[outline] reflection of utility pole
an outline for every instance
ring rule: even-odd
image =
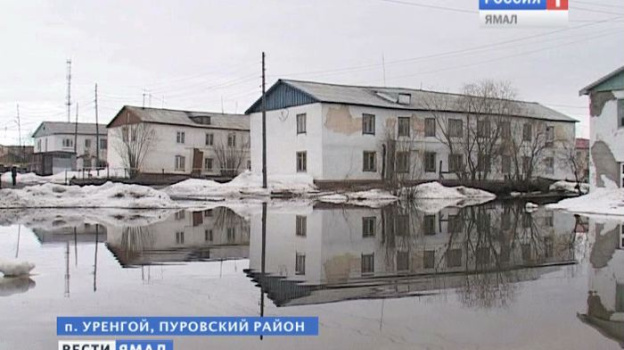
[[[93,282],[93,291],[96,292],[97,290],[97,261],[98,252],[99,228],[99,224],[96,224],[95,231],[96,229],[95,236],[94,259],[94,263]]]
[[[17,241],[16,252],[15,257],[18,258],[20,242],[21,230],[21,225],[22,224],[18,225],[18,234]]]
[[[66,265],[65,280],[65,289],[64,296],[68,298],[70,295],[70,276],[69,272],[70,266],[69,259],[70,261],[70,242],[68,241],[66,242],[65,261]]]
[[[264,318],[264,292],[263,288],[265,275],[266,251],[266,232],[267,210],[267,203],[263,201],[262,208],[262,234],[261,257],[261,265],[260,288],[261,293],[260,310],[260,316]],[[260,339],[263,340],[263,335],[260,335]]]
[[[266,106],[265,75],[265,54],[266,53],[262,52],[262,166],[263,184],[263,188],[267,189],[267,164],[266,135]]]
[[[380,332],[382,331],[383,321],[384,309],[385,303],[385,299],[384,297],[381,301],[381,307],[380,324],[380,329],[379,327]]]
[[[75,266],[79,265],[78,264],[77,246],[77,230],[75,226],[74,225],[74,230],[73,228],[74,234],[74,239],[75,257]]]

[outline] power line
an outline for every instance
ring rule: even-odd
[[[452,7],[448,7],[435,5],[415,3],[406,1],[398,0],[379,0],[379,1],[398,4],[411,6],[425,8],[448,11],[464,13],[469,13],[473,14],[479,11],[465,9],[461,8]]]

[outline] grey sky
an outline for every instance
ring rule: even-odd
[[[260,57],[263,50],[267,53],[268,85],[280,77],[328,82],[376,85],[384,85],[382,55],[385,60],[386,85],[458,91],[464,83],[488,78],[508,80],[517,88],[521,99],[540,102],[581,120],[578,133],[587,137],[587,98],[578,96],[578,90],[603,75],[624,64],[624,3],[617,0],[570,0],[570,24],[568,28],[544,28],[488,29],[479,27],[478,0],[338,0],[122,1],[56,1],[3,1],[0,5],[0,36],[2,64],[0,70],[0,144],[17,144],[16,103],[20,104],[23,141],[33,143],[29,135],[42,120],[66,120],[66,58],[72,58],[72,101],[79,104],[79,121],[94,122],[93,84],[98,83],[100,120],[107,123],[123,104],[141,105],[145,91],[147,104],[158,107],[219,111],[242,112],[260,95]],[[75,103],[72,108],[72,121],[75,116]]]

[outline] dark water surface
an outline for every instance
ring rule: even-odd
[[[183,337],[175,338],[175,349],[281,348],[316,349],[616,349],[624,347],[624,235],[621,223],[612,219],[589,219],[541,209],[528,213],[521,202],[492,203],[462,208],[439,202],[423,202],[416,205],[393,205],[378,209],[292,202],[275,202],[268,205],[264,250],[261,211],[242,205],[194,211],[59,210],[0,211],[0,258],[17,258],[37,264],[30,278],[0,278],[0,349],[57,349],[56,316],[260,316],[319,316],[320,336],[299,338],[279,337]]]

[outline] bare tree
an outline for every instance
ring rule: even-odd
[[[562,163],[566,165],[573,174],[576,185],[576,190],[582,195],[581,186],[581,182],[585,181],[586,174],[585,173],[586,169],[588,169],[587,159],[577,154],[577,151],[575,147],[575,143],[571,142],[562,142],[563,152],[560,153]]]
[[[151,125],[146,123],[140,123],[136,124],[130,124],[114,129],[114,137],[118,139],[114,144],[114,148],[122,161],[124,168],[128,169],[130,178],[134,178],[141,172],[141,168],[145,158],[155,144],[157,140],[155,131]]]
[[[237,143],[235,138],[233,139],[228,136],[227,142],[222,142],[215,146],[215,154],[221,170],[221,175],[228,176],[235,176],[239,174],[239,171],[244,161],[247,157],[249,150],[249,140],[247,139],[241,143]],[[240,146],[236,145],[240,144]]]
[[[534,173],[538,170],[540,166],[544,166],[543,161],[544,150],[551,146],[552,140],[549,139],[547,126],[544,121],[527,119],[524,123],[514,123],[512,127],[512,133],[510,138],[506,138],[502,145],[503,153],[509,156],[514,166],[512,178],[517,181],[526,183],[534,177]]]

